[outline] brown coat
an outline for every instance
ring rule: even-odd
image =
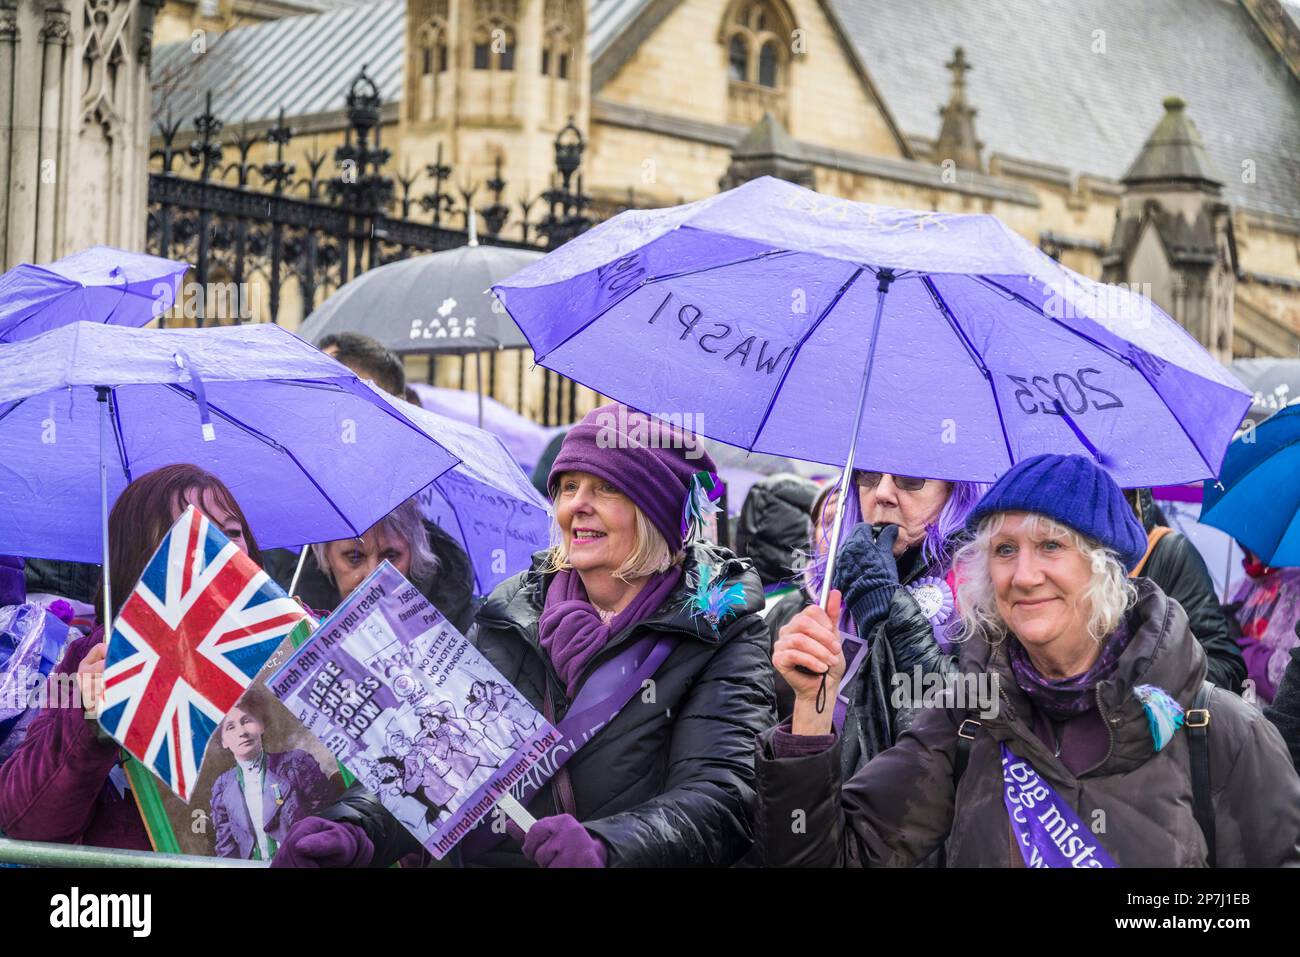
[[[953,765],[958,727],[967,713],[943,708],[925,709],[896,745],[870,761],[841,789],[839,743],[822,753],[800,758],[774,759],[771,732],[763,735],[757,767],[760,799],[759,836],[768,866],[912,866],[945,843],[950,867],[1022,866],[1003,801],[999,741],[1029,763],[1098,832],[1100,842],[1120,867],[1205,867],[1206,844],[1193,814],[1187,738],[1181,730],[1160,753],[1154,750],[1145,713],[1131,690],[1138,684],[1156,684],[1189,709],[1206,673],[1205,657],[1181,607],[1144,578],[1129,622],[1136,634],[1120,658],[1115,676],[1097,686],[1099,708],[1112,735],[1110,753],[1097,765],[1075,777],[1032,732],[1030,702],[1014,681],[1005,646],[967,646],[962,670],[996,673],[1001,691],[999,716],[981,720],[959,788],[954,789]],[[1210,763],[1219,867],[1300,865],[1300,783],[1280,735],[1255,707],[1220,689],[1211,698]]]

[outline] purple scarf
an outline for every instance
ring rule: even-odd
[[[1094,690],[1098,683],[1112,677],[1117,667],[1119,659],[1132,637],[1125,621],[1120,624],[1107,640],[1097,661],[1084,673],[1061,679],[1049,679],[1042,676],[1033,665],[1021,644],[1013,637],[1009,638],[1009,659],[1017,684],[1029,698],[1034,707],[1054,719],[1062,720],[1085,713],[1096,706]]]
[[[539,619],[540,644],[546,649],[570,699],[575,695],[579,678],[587,662],[606,646],[611,637],[648,617],[660,607],[676,586],[682,575],[681,565],[675,565],[666,571],[651,576],[632,601],[607,624],[602,622],[598,613],[589,600],[579,575],[573,570],[556,572],[547,589],[543,610]]]

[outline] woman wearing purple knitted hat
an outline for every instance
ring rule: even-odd
[[[553,547],[535,555],[531,569],[501,584],[478,611],[471,640],[511,684],[559,729],[563,741],[552,750],[568,758],[553,775],[526,782],[523,804],[538,819],[526,836],[481,825],[459,845],[461,862],[469,866],[615,867],[731,866],[753,846],[755,739],[776,719],[768,632],[757,612],[765,604],[760,580],[749,563],[703,540],[699,530],[715,506],[715,466],[693,435],[616,404],[595,409],[569,431],[549,473],[548,487],[554,506]],[[369,807],[359,809],[357,822],[376,845],[375,866],[414,848],[391,818]]]
[[[845,666],[836,629],[840,598],[833,592],[828,612],[810,607],[783,629],[772,660],[797,693],[792,720],[762,736],[757,767],[760,799],[758,837],[769,865],[912,866],[943,845],[950,866],[1107,867],[1279,866],[1300,864],[1300,783],[1280,735],[1255,708],[1205,682],[1206,660],[1181,608],[1148,579],[1126,575],[1143,558],[1147,538],[1114,481],[1087,458],[1042,455],[1018,463],[995,484],[968,517],[971,539],[956,554],[963,684],[932,697],[909,731],[842,785],[837,741],[828,711],[815,708],[821,679],[795,670],[801,665],[835,688]],[[789,832],[792,812],[806,814],[806,828],[796,837]]]

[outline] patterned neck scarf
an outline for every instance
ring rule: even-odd
[[[1009,636],[1008,655],[1017,684],[1029,698],[1034,708],[1057,720],[1064,720],[1084,713],[1096,706],[1095,689],[1098,683],[1111,677],[1116,670],[1119,659],[1133,637],[1126,621],[1122,621],[1106,641],[1098,658],[1088,670],[1080,674],[1060,679],[1049,679],[1042,676],[1034,666],[1024,648],[1014,636]]]

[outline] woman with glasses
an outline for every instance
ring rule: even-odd
[[[844,774],[850,776],[877,753],[889,748],[912,721],[928,673],[956,671],[950,634],[956,626],[951,560],[967,517],[987,487],[977,483],[955,482],[870,471],[855,471],[852,482],[853,493],[846,502],[833,585],[843,592],[846,613],[839,627],[856,640],[845,642],[849,665],[836,700],[823,703],[832,712],[843,741],[841,756]],[[838,495],[833,488],[814,504],[810,562],[805,575],[804,605],[815,603],[821,593]],[[774,624],[774,641],[794,614],[790,608]]]

